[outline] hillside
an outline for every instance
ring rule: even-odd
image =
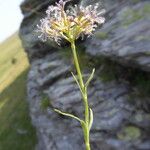
[[[23,50],[19,39],[17,33],[13,35],[1,44],[0,45],[0,124],[1,122],[0,129],[0,150],[26,150],[24,149],[32,150],[34,149],[36,140],[34,128],[32,127],[28,113],[28,109],[26,99],[26,78],[29,66],[26,55]]]

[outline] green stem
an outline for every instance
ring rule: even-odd
[[[77,72],[79,78],[79,82],[82,90],[84,90],[84,84],[82,76],[80,67],[78,59],[76,50],[75,43],[73,40],[71,43],[72,52],[73,52],[74,61]]]
[[[82,91],[82,94],[81,92],[83,100],[85,109],[85,123],[82,127],[83,129],[85,142],[86,148],[86,150],[90,150],[90,142],[89,137],[90,139],[89,132],[89,108],[87,96],[87,90],[84,84],[82,75],[79,63],[77,54],[76,50],[75,43],[74,41],[71,41],[71,45],[73,56],[76,69],[79,80],[79,84]]]

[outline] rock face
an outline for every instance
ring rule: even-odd
[[[139,3],[131,5],[127,5],[118,9],[121,9],[113,14],[110,14],[113,12],[108,13],[108,15],[110,15],[111,19],[105,23],[105,24],[102,29],[96,32],[95,36],[96,37],[89,41],[87,41],[87,50],[91,55],[96,56],[98,55],[101,56],[109,57],[110,59],[115,60],[124,65],[130,66],[142,69],[142,70],[150,72],[150,25],[149,27],[150,21],[150,4],[147,0],[147,2]]]
[[[150,44],[149,40],[150,36],[149,27],[149,9],[150,5],[149,1],[115,1],[107,0],[104,2],[107,12],[106,14],[107,20],[102,29],[96,32],[94,38],[85,41],[79,44],[79,56],[82,61],[82,67],[86,78],[92,67],[96,67],[96,74],[89,88],[89,102],[94,112],[94,122],[91,131],[91,142],[92,150],[150,150],[150,128],[150,101],[149,94],[144,94],[138,87],[144,84],[144,91],[149,91],[149,86],[150,80],[149,76],[150,66],[149,51]],[[31,67],[29,72],[27,85],[28,89],[28,99],[32,121],[37,130],[38,141],[37,150],[84,150],[84,144],[82,131],[79,123],[74,120],[59,115],[53,111],[53,107],[58,108],[64,111],[72,113],[83,118],[83,107],[79,91],[70,72],[74,70],[70,52],[67,45],[61,48],[51,42],[42,43],[37,37],[35,30],[40,19],[44,16],[46,8],[51,4],[54,4],[54,0],[37,1],[33,0],[27,0],[22,3],[21,8],[24,15],[24,18],[20,28],[20,35],[24,47],[29,57]],[[132,84],[130,80],[138,78],[138,84]],[[74,0],[73,2],[79,2]],[[87,66],[91,68],[89,70]]]

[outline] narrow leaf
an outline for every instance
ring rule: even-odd
[[[95,71],[95,67],[92,71],[92,72],[87,81],[85,84],[85,87],[87,87],[92,79],[93,79]]]
[[[93,123],[93,112],[91,108],[90,109],[90,117],[89,128],[89,132],[91,128]]]
[[[54,109],[54,111],[62,115],[70,117],[75,119],[81,123],[83,122],[81,119],[69,113],[63,112],[57,109]]]
[[[83,96],[84,94],[82,90],[78,81],[76,77],[73,73],[72,71],[71,73],[77,84],[79,88],[81,93],[82,93]]]

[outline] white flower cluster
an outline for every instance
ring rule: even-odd
[[[46,12],[47,15],[46,18],[40,20],[42,24],[38,25],[37,24],[38,32],[40,32],[41,33],[39,37],[40,38],[44,41],[45,41],[48,39],[50,39],[55,41],[58,43],[60,42],[62,38],[64,38],[70,42],[77,39],[81,36],[86,35],[91,35],[92,33],[99,24],[103,24],[105,22],[105,18],[101,16],[104,14],[105,10],[98,11],[98,4],[97,4],[94,6],[90,5],[86,7],[76,5],[73,7],[71,7],[65,11],[65,6],[68,1],[71,1],[69,0],[65,0],[67,1],[60,0],[57,4],[56,2],[56,6],[49,6],[47,11]]]

